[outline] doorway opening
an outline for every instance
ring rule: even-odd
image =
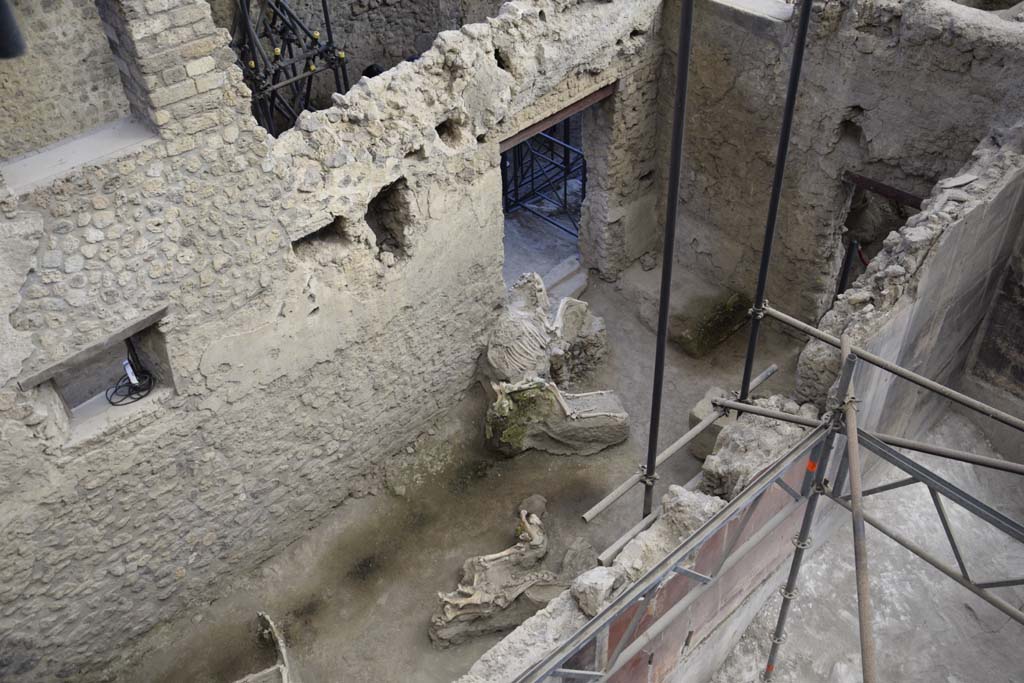
[[[503,202],[505,218],[504,242],[505,256],[503,275],[508,286],[526,272],[537,272],[544,280],[549,290],[580,273],[585,287],[585,276],[580,265],[578,245],[582,207],[587,191],[587,163],[583,148],[583,112],[578,112],[503,151],[501,159]],[[559,296],[578,294],[579,286],[573,286]]]

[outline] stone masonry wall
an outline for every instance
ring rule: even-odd
[[[843,171],[850,170],[920,195],[961,166],[992,126],[1009,124],[1024,99],[1024,25],[944,0],[909,3],[898,0],[872,0],[855,4],[829,0],[814,7],[769,283],[769,299],[792,314],[817,320],[831,302],[843,253],[839,241],[852,189],[841,181]],[[683,215],[676,257],[679,263],[741,292],[752,292],[758,266],[795,23],[727,9],[713,2],[699,3],[695,32],[682,203]],[[663,87],[661,131],[670,131],[672,87]],[[675,52],[677,19],[665,17],[665,45]],[[665,59],[664,83],[672,83],[674,59]]]
[[[58,0],[51,2],[32,0],[14,0],[13,10],[26,44],[26,54],[18,58],[0,61],[0,89],[5,94],[0,101],[0,160],[16,157],[124,116],[128,113],[128,106],[114,58],[109,47],[93,0]]]
[[[1024,124],[993,132],[976,151],[951,187],[942,181],[925,204],[924,210],[886,238],[884,248],[870,263],[866,271],[822,319],[821,328],[834,335],[849,334],[853,343],[936,381],[951,385],[962,370],[991,301],[995,298],[1024,222]],[[930,424],[931,403],[941,398],[875,368],[863,366],[855,377],[858,397],[863,401],[861,424],[886,433],[917,434]],[[815,340],[803,348],[798,367],[798,392],[807,399],[821,403],[838,375],[839,352]]]
[[[453,404],[471,383],[484,335],[503,300],[499,141],[611,81],[646,81],[656,68],[659,41],[630,34],[653,24],[661,6],[657,0],[599,3],[558,0],[519,0],[489,22],[441,34],[422,59],[360,84],[325,111],[303,115],[295,128],[274,141],[250,118],[248,94],[227,43],[203,0],[110,0],[104,9],[122,49],[123,70],[141,90],[138,102],[157,129],[160,141],[100,166],[84,167],[32,194],[2,199],[0,272],[0,545],[8,549],[0,565],[0,680],[95,679],[96,671],[155,624],[175,617],[190,603],[215,598],[219,579],[249,571],[294,539],[334,506],[376,487],[375,462],[405,444],[424,423]],[[72,354],[163,305],[170,308],[161,325],[174,387],[91,435],[77,434],[49,384],[20,391],[17,379]]]
[[[456,29],[468,23],[481,22],[496,15],[502,0],[332,0],[328,4],[336,44],[346,52],[351,83],[358,81],[367,65],[374,64],[389,68],[409,58],[415,57],[428,50],[439,32]],[[294,0],[289,4],[310,27],[326,35],[321,0]],[[220,26],[230,30],[237,0],[210,0],[215,21]],[[315,81],[315,99],[326,107],[334,90],[333,79],[325,74]]]

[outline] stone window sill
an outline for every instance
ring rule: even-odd
[[[3,187],[16,197],[44,186],[83,166],[100,163],[129,154],[147,145],[159,141],[159,136],[150,128],[130,116],[98,127],[78,136],[66,139],[37,151],[8,160],[0,161],[0,177],[3,181]]]
[[[95,437],[99,437],[124,426],[142,417],[161,409],[164,402],[175,394],[173,388],[164,386],[155,388],[148,396],[134,403],[116,407],[109,405],[104,394],[99,394],[72,409],[70,415],[70,435],[65,447],[72,447],[83,443]]]

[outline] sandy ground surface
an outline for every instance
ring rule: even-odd
[[[879,680],[938,683],[1007,683],[1024,681],[1024,627],[868,526],[867,543]],[[801,593],[787,622],[787,636],[773,680],[783,683],[818,681],[853,683],[861,680],[858,627],[851,529],[848,514],[837,533],[820,547],[803,568],[799,585]],[[980,582],[1024,577],[1024,547],[948,500],[944,503],[971,577]],[[867,498],[864,510],[907,535],[952,567],[956,563],[926,488],[919,484]],[[921,455],[912,457],[1014,520],[1024,520],[1024,481],[1020,477]],[[781,599],[776,593],[742,636],[741,641],[713,679],[714,683],[755,683],[764,667]],[[974,423],[953,411],[940,418],[926,440],[998,458]],[[1020,609],[1024,604],[1024,587],[992,589],[996,594]],[[875,484],[903,478],[887,465],[872,472],[870,478]]]
[[[347,500],[303,538],[253,573],[224,586],[219,601],[194,607],[181,621],[163,626],[149,642],[156,648],[134,662],[119,681],[176,682],[232,681],[272,662],[255,644],[255,612],[267,611],[285,631],[294,665],[305,683],[347,681],[428,683],[449,681],[459,676],[500,637],[491,635],[444,651],[433,648],[426,631],[437,602],[436,593],[454,589],[462,562],[468,556],[499,551],[511,544],[514,508],[525,497],[536,492],[548,498],[549,565],[556,570],[570,541],[583,536],[600,552],[640,518],[642,490],[636,489],[587,526],[579,515],[636,470],[645,453],[654,353],[654,335],[637,320],[636,306],[612,285],[593,278],[584,297],[606,321],[611,351],[603,365],[577,389],[608,388],[617,390],[632,418],[630,440],[591,457],[556,457],[534,451],[510,460],[496,460],[481,445],[484,404],[479,392],[452,411],[436,428],[448,435],[453,465],[402,497],[387,494]],[[688,411],[712,384],[735,387],[741,376],[746,337],[741,330],[708,357],[695,361],[672,348],[667,365],[661,440],[662,448],[688,430]],[[777,361],[781,370],[761,391],[790,391],[798,346],[794,340],[767,330],[756,368]],[[660,469],[659,497],[670,483],[685,483],[698,472],[700,463],[683,451]],[[541,267],[550,259],[547,247],[542,247]]]

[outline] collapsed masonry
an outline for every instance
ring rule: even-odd
[[[700,527],[725,505],[732,491],[742,489],[753,475],[795,443],[804,432],[804,428],[752,415],[744,415],[735,423],[724,428],[719,436],[715,455],[708,458],[701,475],[685,487],[672,485],[662,500],[661,513],[653,524],[626,545],[609,566],[596,567],[579,575],[570,587],[483,656],[458,683],[501,683],[515,680],[520,673],[596,615],[614,596],[631,582],[636,580]],[[775,407],[794,414],[817,414],[811,405],[800,406],[779,396],[754,401],[759,405]],[[726,479],[729,483],[727,495],[719,497]]]

